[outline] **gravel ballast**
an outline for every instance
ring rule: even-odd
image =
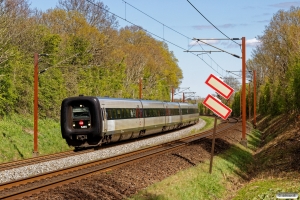
[[[163,144],[164,143],[179,139],[189,134],[194,129],[198,130],[205,126],[205,121],[201,120],[196,125],[163,135],[157,136],[152,138],[141,140],[134,142],[113,147],[105,148],[92,152],[82,154],[59,159],[30,165],[12,169],[8,170],[0,171],[0,184],[17,180],[22,179],[33,176],[58,170],[82,164],[98,160],[115,156],[134,151],[140,149],[155,145]]]

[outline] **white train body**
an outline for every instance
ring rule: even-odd
[[[103,143],[116,142],[162,132],[179,128],[197,123],[199,119],[198,105],[194,104],[171,102],[166,102],[146,100],[126,99],[122,99],[99,97],[80,96],[78,97],[71,97],[64,100],[61,107],[61,127],[62,135],[70,146],[81,147],[102,145],[100,144]]]

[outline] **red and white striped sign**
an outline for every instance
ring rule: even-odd
[[[212,74],[211,74],[205,82],[205,83],[226,99],[230,99],[229,98],[234,91],[234,89],[232,88],[216,76]]]
[[[230,114],[232,110],[224,104],[217,98],[209,94],[203,102],[203,104],[223,119],[226,120]]]

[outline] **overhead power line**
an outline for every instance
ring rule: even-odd
[[[158,20],[154,18],[137,8],[133,6],[127,2],[123,0],[122,0],[125,4],[125,10],[127,4],[133,8],[137,10],[150,18],[159,23],[165,27],[166,27],[171,30],[182,36],[188,38],[186,39],[192,40],[191,38],[177,31],[172,28],[171,28]],[[220,68],[224,71],[227,71],[221,67],[220,67],[218,63],[217,64],[213,58],[208,55],[209,58]],[[207,65],[219,74],[218,71],[217,71],[211,66],[207,63],[205,62],[206,66]],[[204,50],[202,46],[200,45],[202,44],[199,44],[202,49]],[[192,54],[195,55],[198,57],[198,55],[196,54]],[[188,50],[185,52],[189,52]],[[204,60],[200,58],[200,59],[204,61]],[[163,40],[165,40],[164,37]],[[190,50],[192,48],[191,46]]]
[[[193,39],[198,41],[196,42],[201,42],[207,45],[215,48],[221,51],[231,55],[238,58],[242,58],[241,57],[235,54],[230,53],[226,51],[214,46],[199,39]]]
[[[194,9],[207,21],[216,29],[222,34],[229,39],[241,47],[241,44],[240,44],[236,42],[230,38],[219,29],[211,22],[195,7],[189,0],[187,0]]]
[[[126,17],[124,18],[114,13],[113,13],[99,5],[89,0],[85,0],[88,2],[93,5],[98,7],[103,10],[104,10],[109,13],[116,17],[125,21],[134,26],[136,26],[140,28],[146,32],[156,37],[161,39],[166,42],[175,46],[183,50],[187,50],[186,49],[172,42],[149,31],[145,29],[140,26],[135,24],[130,21],[127,20]],[[192,40],[192,39],[177,31],[173,29],[152,17],[140,10],[123,0],[123,1],[125,4],[125,10],[127,4],[145,15],[159,23],[180,35],[189,39]],[[202,60],[203,62],[217,73],[222,76],[222,74],[221,74],[210,65],[202,58],[201,58],[196,54],[189,52],[192,54],[196,56]],[[226,72],[226,70],[221,67],[208,55],[211,60],[221,69],[224,71],[222,72]],[[204,50],[202,46],[200,44],[200,47]]]

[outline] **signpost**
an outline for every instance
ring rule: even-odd
[[[226,99],[229,99],[232,94],[234,91],[234,89],[232,88],[216,76],[212,74],[211,74],[205,82],[205,83]]]
[[[203,102],[204,106],[205,106],[214,112],[215,114],[219,116],[223,119],[226,120],[230,114],[232,110],[227,106],[224,104],[217,98],[209,94]],[[211,74],[205,82],[205,83],[213,89],[220,95],[224,97],[225,99],[229,99],[233,92],[234,92],[233,88],[232,88],[215,75]],[[212,173],[212,167],[214,151],[215,143],[215,137],[217,120],[217,116],[215,118],[213,136],[212,146],[211,153],[210,166],[209,173]]]
[[[222,118],[222,119],[226,120],[232,111],[232,110],[220,101],[220,100],[213,96],[209,94],[203,102],[204,105],[211,110],[216,114]]]

